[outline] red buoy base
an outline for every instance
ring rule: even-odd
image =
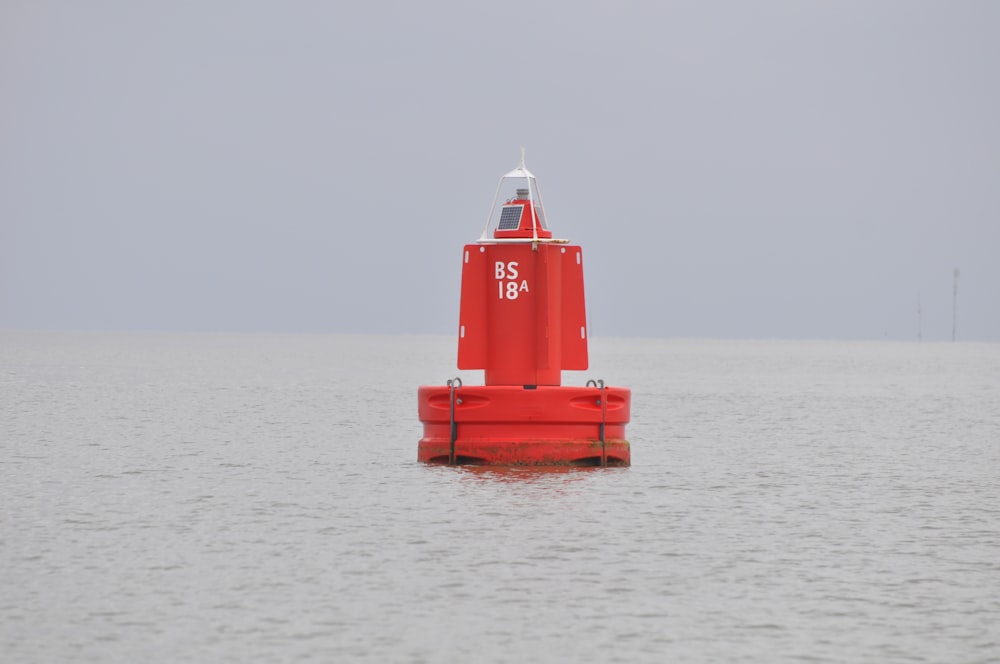
[[[517,386],[421,386],[418,391],[418,411],[425,432],[418,446],[418,461],[429,463],[507,466],[630,466],[630,444],[625,438],[625,428],[630,416],[630,389],[620,387]]]

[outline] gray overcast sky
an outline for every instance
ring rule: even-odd
[[[462,244],[478,239],[499,176],[516,165],[522,144],[540,184],[552,228],[584,248],[591,336],[916,339],[920,303],[924,340],[951,339],[953,269],[959,268],[958,338],[1000,341],[1000,1],[582,2],[578,0],[490,3],[444,0],[417,2],[71,2],[3,0],[0,11],[0,328],[121,329],[455,334]]]

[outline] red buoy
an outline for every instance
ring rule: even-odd
[[[458,344],[458,369],[484,369],[485,386],[464,385],[457,378],[442,386],[421,386],[418,390],[418,409],[424,432],[418,446],[418,461],[432,463],[491,465],[578,466],[630,466],[630,447],[624,431],[630,417],[630,390],[590,379],[584,387],[561,386],[561,371],[588,369],[587,332],[581,247],[554,238],[546,223],[535,176],[525,168],[523,157],[518,167],[502,176],[481,240],[464,247]],[[500,208],[497,215],[497,201],[508,180],[524,181]]]

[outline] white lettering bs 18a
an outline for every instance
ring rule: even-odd
[[[519,275],[517,261],[513,261],[505,263],[498,260],[495,264],[495,278],[498,283],[498,291],[499,299],[504,299],[513,300],[518,298],[520,292],[528,292],[529,288],[526,280],[516,281]]]

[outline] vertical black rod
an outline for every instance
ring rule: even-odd
[[[605,433],[606,415],[607,408],[606,403],[606,389],[603,379],[595,380],[591,379],[586,382],[586,387],[593,387],[601,389],[600,396],[597,402],[601,407],[602,417],[599,427],[599,436],[602,447],[601,458],[601,466],[606,468],[607,464],[606,439]]]
[[[455,465],[456,460],[457,421],[455,417],[456,395],[455,397],[456,389],[462,385],[460,378],[456,378],[447,381],[450,391],[450,440],[449,465]]]
[[[600,386],[601,386],[601,391],[602,419],[600,427],[600,437],[602,445],[602,454],[601,459],[602,467],[607,467],[607,461],[606,442],[605,429],[607,405],[606,389],[602,379]]]
[[[452,384],[450,392],[450,441],[449,464],[454,466],[455,462],[455,444],[457,437],[457,427],[455,419],[455,389]]]

